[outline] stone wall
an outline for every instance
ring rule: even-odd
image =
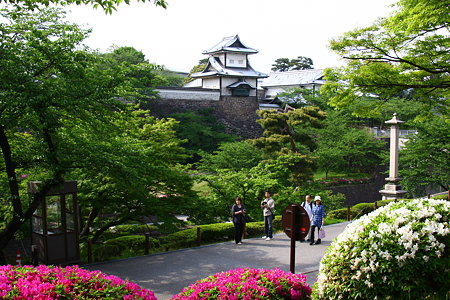
[[[180,99],[156,99],[148,100],[144,107],[150,110],[151,114],[157,117],[165,117],[175,113],[179,113],[189,111],[195,111],[208,108],[212,109],[212,114],[216,117],[219,122],[223,124],[227,133],[237,135],[246,138],[254,138],[262,136],[262,129],[256,122],[258,117],[256,113],[259,107],[258,102],[256,97],[232,97],[222,96],[218,100]]]
[[[346,199],[344,206],[352,206],[359,203],[371,203],[382,200],[379,191],[383,189],[385,182],[386,184],[385,178],[387,175],[383,173],[387,170],[387,167],[379,167],[374,178],[373,182],[364,184],[355,184],[340,186],[331,187],[330,189],[335,193],[341,193],[345,195]]]

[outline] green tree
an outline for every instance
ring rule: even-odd
[[[182,158],[179,142],[172,131],[174,120],[161,121],[135,116],[142,113],[116,99],[134,93],[123,66],[102,67],[104,58],[85,48],[81,43],[88,33],[76,25],[65,22],[63,11],[54,9],[42,10],[35,13],[24,11],[11,11],[3,9],[0,14],[8,21],[0,24],[0,32],[2,43],[0,50],[0,93],[2,100],[0,107],[0,146],[2,157],[0,164],[0,204],[0,251],[13,238],[23,224],[27,224],[40,199],[47,191],[61,184],[64,179],[80,179],[81,202],[87,210],[104,204],[120,218],[128,208],[128,217],[134,212],[138,214],[145,205],[159,209],[151,211],[159,216],[172,209],[163,208],[160,195],[168,195],[177,204],[175,194],[185,193],[186,197],[180,202],[187,203],[189,179],[184,171],[176,166],[176,161]],[[26,189],[27,180],[42,180],[40,193],[30,203]]]
[[[312,69],[313,63],[312,59],[307,57],[301,56],[296,57],[298,58],[292,59],[286,58],[282,58],[276,59],[271,69],[273,71],[284,72],[294,70],[301,70]]]
[[[170,116],[180,122],[176,127],[177,136],[181,139],[185,140],[184,146],[192,157],[188,162],[195,162],[199,160],[201,151],[209,153],[213,152],[221,143],[234,141],[237,137],[224,133],[224,126],[219,123],[212,113],[212,109],[203,109],[196,111],[189,111],[182,113],[177,113]]]
[[[296,59],[292,59],[291,62],[291,70],[303,70],[312,69],[313,63],[312,59],[307,57],[302,56],[298,56]]]
[[[42,194],[61,182],[67,169],[66,158],[61,152],[61,145],[64,141],[64,136],[59,134],[63,119],[90,119],[94,123],[107,120],[111,110],[121,111],[123,105],[111,97],[119,94],[118,89],[124,82],[124,78],[118,76],[117,70],[104,71],[94,67],[98,64],[95,55],[83,49],[81,43],[88,33],[77,26],[63,21],[63,12],[55,9],[39,11],[35,14],[24,11],[17,11],[2,9],[1,14],[6,21],[0,24],[0,32],[2,43],[0,50],[0,92],[2,100],[0,112],[0,144],[3,160],[2,177],[3,203],[7,204],[10,214],[4,216],[5,229],[0,233],[0,250],[5,246],[22,224],[28,221],[37,206],[39,197],[28,203],[28,196],[23,196],[18,176],[25,171],[46,173],[42,188]],[[33,142],[25,147],[30,153],[23,152],[20,145],[26,142]]]
[[[318,147],[314,153],[317,157],[317,162],[320,169],[325,171],[327,177],[330,171],[350,173],[370,173],[375,170],[375,167],[383,163],[381,156],[386,153],[383,142],[377,139],[365,129],[357,128],[351,125],[351,120],[345,117],[345,114],[339,111],[329,111],[325,127],[317,131],[318,137]]]
[[[230,142],[221,144],[215,152],[211,153],[203,153],[200,161],[198,164],[198,169],[211,172],[221,169],[225,169],[233,171],[239,171],[242,169],[249,169],[258,165],[262,158],[262,152],[256,147],[245,141],[240,141],[236,142]]]
[[[101,66],[105,68],[117,68],[121,67],[124,71],[132,88],[140,97],[145,96],[145,98],[152,98],[156,96],[155,88],[159,86],[180,86],[182,81],[182,77],[166,69],[162,66],[150,63],[148,61],[143,53],[132,47],[119,47],[113,46],[110,52],[100,54],[104,59]]]
[[[271,70],[274,71],[284,72],[289,71],[291,66],[289,58],[277,58],[272,66]]]
[[[40,8],[43,6],[48,7],[52,4],[60,5],[81,4],[86,4],[91,5],[95,8],[101,7],[105,12],[111,14],[115,10],[119,4],[124,3],[120,0],[110,0],[106,1],[100,0],[63,0],[65,1],[57,0],[18,0],[20,1],[12,0],[3,0],[2,2],[13,5],[18,8],[23,8],[28,10],[32,10]],[[167,2],[164,0],[153,0],[153,2],[156,6],[167,7]],[[128,0],[124,2],[128,4],[131,2]],[[142,2],[146,2],[146,0],[136,0]]]
[[[354,30],[331,42],[331,49],[340,55],[348,63],[345,67],[325,70],[325,77],[327,81],[323,89],[332,93],[331,104],[338,108],[345,107],[360,100],[362,95],[369,96],[372,101],[366,102],[364,109],[360,107],[358,114],[362,116],[374,110],[378,110],[393,98],[402,95],[407,95],[410,102],[416,102],[421,104],[421,117],[437,113],[447,118],[449,116],[450,54],[448,50],[450,46],[449,25],[449,1],[433,0],[401,0],[396,3],[397,10],[388,17],[379,19],[371,26]]]
[[[435,119],[422,123],[416,123],[418,131],[417,135],[411,136],[399,154],[399,172],[402,178],[401,182],[405,189],[411,194],[415,196],[425,195],[425,188],[430,185],[439,186],[445,190],[449,190],[450,182],[450,127],[448,122],[440,118]]]
[[[192,199],[196,196],[191,191],[192,181],[185,169],[177,164],[185,158],[184,150],[181,146],[181,141],[176,138],[173,128],[176,122],[172,119],[166,120],[153,118],[143,111],[134,111],[132,115],[120,115],[112,121],[116,128],[106,126],[101,130],[85,132],[83,124],[73,124],[65,135],[71,140],[66,142],[66,148],[78,150],[71,154],[77,161],[77,168],[68,175],[81,182],[79,195],[80,203],[83,208],[84,224],[81,237],[91,237],[94,242],[100,238],[102,233],[110,227],[132,220],[141,221],[141,217],[150,215],[166,225],[176,222],[175,213],[187,213]]]
[[[285,180],[296,186],[311,178],[315,169],[315,165],[311,156],[311,151],[316,147],[311,128],[320,128],[325,117],[325,113],[317,107],[303,107],[282,113],[272,110],[259,110],[258,115],[262,118],[256,121],[264,128],[263,137],[252,140],[252,143],[263,151],[268,162],[267,167],[284,175]]]
[[[208,63],[208,58],[203,59],[199,60],[198,64],[191,69],[187,77],[185,77],[183,81],[183,85],[193,81],[196,79],[192,77],[192,74],[200,72],[204,70]]]

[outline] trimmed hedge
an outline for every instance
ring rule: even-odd
[[[145,247],[145,236],[141,235],[129,235],[127,236],[121,236],[116,238],[110,239],[101,244],[98,244],[93,247],[93,257],[95,261],[101,261],[119,258],[123,257],[125,253],[130,253],[133,255],[143,255]],[[151,249],[158,248],[160,247],[160,240],[153,238],[149,238],[149,245]]]
[[[161,247],[166,247],[172,249],[176,249],[188,247],[192,247],[197,245],[197,227],[201,227],[201,243],[204,244],[220,242],[226,241],[234,239],[234,225],[231,223],[219,223],[215,224],[201,225],[192,228],[176,232],[160,238]],[[264,222],[250,222],[246,224],[246,233],[248,237],[250,237],[264,234]],[[276,216],[273,222],[274,231],[281,231],[281,216]]]
[[[358,218],[375,210],[374,203],[360,203],[350,208],[350,216],[351,220]],[[341,208],[343,209],[334,210],[327,213],[327,217],[331,218],[340,219],[346,220],[347,216],[347,208]],[[380,207],[384,206],[393,201],[391,200],[384,200],[380,201],[377,201],[377,206]]]
[[[111,228],[102,234],[102,238],[106,240],[113,238],[115,238],[121,236],[125,236],[137,234],[143,234],[151,232],[154,233],[159,233],[159,229],[156,225],[136,224],[126,224],[124,225],[119,225],[112,228]]]

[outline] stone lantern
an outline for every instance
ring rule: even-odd
[[[386,178],[387,183],[384,187],[384,189],[379,191],[382,196],[382,200],[391,199],[397,199],[403,197],[406,192],[402,188],[398,183],[401,179],[398,175],[398,164],[399,142],[399,124],[405,123],[397,118],[397,115],[395,112],[391,120],[384,122],[387,124],[391,124],[390,137],[390,157],[389,176],[390,177]]]
[[[70,264],[79,262],[80,257],[79,242],[79,219],[77,199],[77,181],[65,181],[63,185],[57,189],[52,189],[45,195],[41,197],[39,205],[32,217],[32,239],[33,251],[37,256],[37,262],[45,264]],[[28,191],[32,197],[38,197],[40,181],[28,182]]]

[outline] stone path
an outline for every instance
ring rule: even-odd
[[[108,274],[115,275],[123,279],[127,279],[143,287],[153,291],[159,300],[169,299],[183,288],[196,281],[219,272],[241,267],[274,269],[278,268],[285,271],[290,271],[290,240],[283,232],[275,235],[273,240],[266,241],[259,238],[245,239],[242,245],[237,245],[233,242],[228,242],[144,256],[87,265],[82,267],[92,270],[99,270]],[[307,282],[311,287],[316,279],[320,261],[324,254],[327,247],[331,244],[331,240],[343,231],[349,222],[325,226],[327,236],[322,240],[322,244],[311,246],[307,243],[296,243],[296,259],[295,272],[304,274],[308,277]]]

